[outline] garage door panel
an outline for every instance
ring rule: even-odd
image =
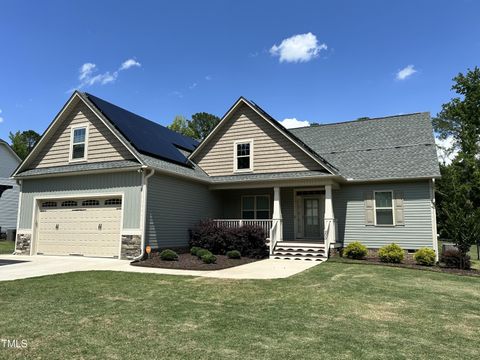
[[[91,256],[114,257],[118,256],[120,236],[121,207],[113,206],[106,206],[84,207],[76,207],[42,208],[40,212],[38,224],[38,230],[39,238],[37,248],[38,253],[57,255],[79,254],[86,256]],[[76,201],[81,204],[81,199]]]

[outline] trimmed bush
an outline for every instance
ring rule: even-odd
[[[434,250],[430,248],[420,248],[415,252],[413,256],[417,264],[427,266],[433,266],[435,263],[435,259],[436,255]]]
[[[159,255],[162,260],[169,261],[173,261],[178,260],[178,255],[175,251],[168,249],[161,251]]]
[[[201,248],[196,252],[197,257],[200,259],[205,255],[212,254],[209,250]]]
[[[367,253],[367,247],[362,244],[359,242],[353,242],[349,244],[343,249],[343,255],[349,258],[354,259],[362,259],[366,257]]]
[[[227,257],[231,259],[240,259],[241,257],[241,253],[239,251],[235,250],[231,250],[226,253]]]
[[[228,251],[233,250],[237,250],[244,256],[254,258],[265,258],[268,254],[268,249],[266,243],[266,237],[265,233],[261,227],[247,225],[237,228],[228,228],[223,226],[219,226],[210,220],[201,221],[199,225],[189,231],[190,233],[189,247],[200,247],[208,250],[217,255],[224,255]]]
[[[191,247],[190,252],[190,254],[196,256],[198,251],[202,248],[198,247],[194,246],[195,247]]]
[[[380,260],[383,262],[388,263],[401,263],[404,258],[404,251],[399,245],[392,243],[392,244],[384,246],[385,247],[380,248],[378,252]]]
[[[201,258],[204,263],[208,264],[212,264],[216,262],[216,256],[211,253],[207,253],[209,254],[204,254]]]
[[[442,255],[440,260],[444,265],[446,267],[451,268],[466,269],[470,269],[471,265],[470,256],[466,255],[467,256],[462,256],[461,252],[457,249],[450,249],[445,251]]]

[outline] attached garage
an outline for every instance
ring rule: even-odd
[[[84,198],[50,199],[39,200],[37,218],[38,228],[36,250],[36,254],[53,255],[76,255],[102,257],[118,257],[120,252],[122,209],[122,197],[106,197],[104,198]]]

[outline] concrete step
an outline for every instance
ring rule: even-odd
[[[275,255],[286,255],[295,256],[314,257],[325,257],[325,253],[322,251],[323,252],[317,251],[319,252],[308,251],[288,250],[283,250],[275,249],[274,254]]]
[[[298,248],[300,247],[319,248],[325,248],[325,244],[324,243],[316,242],[308,242],[290,241],[280,241],[276,243],[277,246]]]
[[[327,260],[326,257],[308,257],[302,256],[282,255],[272,255],[271,258],[273,259],[292,260],[307,261],[311,261],[322,262]]]

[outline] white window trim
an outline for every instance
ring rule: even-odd
[[[243,195],[242,194],[241,199],[240,218],[243,219],[243,214],[244,210],[243,208],[244,198],[247,197],[253,197],[254,199],[254,206],[253,210],[254,214],[254,218],[252,219],[247,219],[250,220],[264,220],[271,219],[272,213],[270,198],[270,194],[259,194],[257,195]],[[268,209],[269,215],[267,219],[257,219],[257,202],[256,198],[259,197],[267,197],[268,199]],[[258,211],[265,211],[265,209],[261,209]],[[251,210],[245,210],[248,211],[253,211]]]
[[[392,227],[396,226],[395,216],[394,199],[394,191],[392,190],[375,190],[374,193],[373,200],[374,216],[374,220],[375,226],[382,227]],[[391,208],[389,207],[379,207],[377,208],[376,203],[376,193],[384,193],[386,192],[390,192],[391,194],[391,199],[392,203],[391,204]],[[391,209],[392,213],[392,224],[377,224],[377,209],[384,210]]]
[[[89,129],[89,125],[90,124],[87,123],[83,124],[75,125],[75,126],[71,128],[70,135],[70,142],[69,147],[70,145],[69,154],[69,162],[76,162],[87,161],[88,159],[88,149]],[[74,131],[78,129],[83,129],[81,128],[85,128],[84,156],[83,158],[73,159],[73,147]]]
[[[252,139],[244,139],[246,140],[242,140],[234,141],[233,150],[234,173],[247,172],[252,172],[254,168],[254,140]],[[237,152],[237,145],[240,144],[248,144],[246,143],[250,144],[250,167],[247,169],[238,169]]]

